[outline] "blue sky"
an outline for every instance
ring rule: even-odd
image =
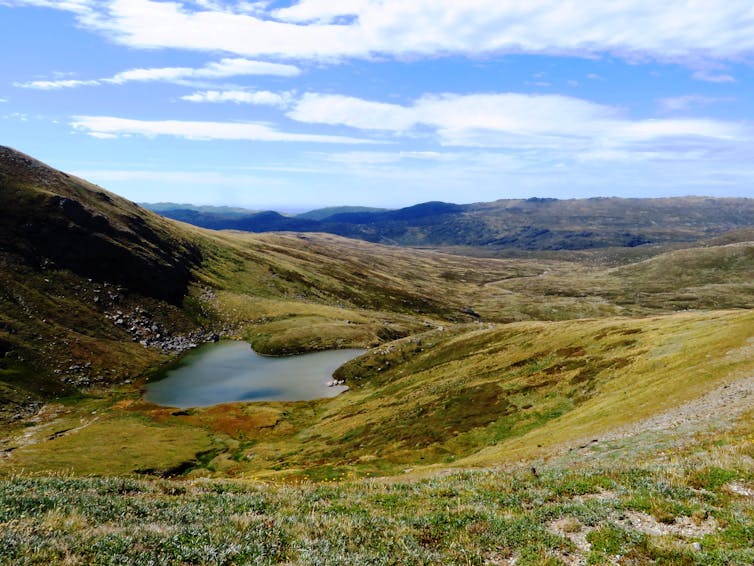
[[[555,197],[712,195],[754,197],[754,8],[751,1],[647,0],[512,1],[500,0],[302,0],[298,2],[205,0],[0,0],[0,144],[11,146],[138,202],[170,201],[296,210],[343,204],[395,207],[431,200],[470,202],[537,196]]]

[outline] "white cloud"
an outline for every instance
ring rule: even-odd
[[[694,79],[707,82],[718,83],[733,83],[737,82],[735,78],[729,74],[721,73],[717,73],[712,71],[706,70],[699,70],[694,72],[692,76]]]
[[[309,93],[302,97],[288,115],[292,119],[308,123],[337,124],[361,129],[388,130],[403,132],[419,125],[431,126],[447,132],[466,130],[495,130],[518,134],[547,133],[566,130],[572,132],[579,131],[588,136],[587,131],[595,122],[613,117],[617,113],[614,108],[595,104],[575,98],[557,95],[533,95],[513,93],[460,95],[449,94],[439,95],[425,95],[410,106],[373,102],[346,96]]]
[[[306,93],[287,115],[291,118],[300,122],[344,125],[356,128],[370,130],[388,130],[400,132],[407,130],[416,125],[419,120],[416,112],[410,108],[388,103],[369,101],[357,98],[340,95],[326,95],[314,93]]]
[[[751,135],[750,129],[743,124],[709,119],[654,119],[632,120],[622,115],[619,109],[568,96],[509,93],[461,95],[426,95],[409,106],[373,102],[351,97],[310,93],[302,97],[287,115],[294,120],[310,123],[347,126],[362,130],[383,130],[399,135],[420,135],[429,129],[445,146],[488,147],[508,148],[513,151],[546,150],[555,153],[597,152],[603,156],[618,150],[632,151],[637,144],[654,143],[667,146],[657,151],[668,151],[691,140],[704,140],[708,143],[748,139]]]
[[[288,92],[278,93],[267,91],[249,91],[233,90],[225,91],[209,90],[207,91],[200,91],[181,97],[182,100],[198,103],[222,103],[229,102],[240,104],[266,105],[284,108],[288,106],[292,100],[292,94]]]
[[[4,103],[8,102],[8,99],[4,98],[0,98],[0,103]]]
[[[452,0],[303,0],[285,9],[275,10],[265,4],[244,2],[241,8],[225,2],[204,2],[137,0],[112,0],[100,3],[83,1],[59,3],[78,14],[81,25],[98,30],[121,43],[140,48],[177,48],[220,51],[246,56],[271,56],[313,58],[367,57],[375,54],[414,55],[509,53],[531,53],[590,56],[608,53],[631,60],[649,59],[695,63],[707,60],[738,60],[754,52],[754,14],[750,0],[728,0],[719,3],[706,0],[668,0],[660,3],[641,0],[564,2],[560,0],[535,0],[525,3],[491,0],[460,2]],[[62,7],[46,0],[27,0],[13,3]]]
[[[720,102],[729,101],[729,98],[724,98],[710,97],[694,94],[675,97],[660,98],[657,102],[660,109],[665,112],[677,112],[686,111],[697,107]]]
[[[152,81],[175,82],[182,82],[200,79],[208,79],[225,78],[235,76],[260,75],[269,75],[290,77],[298,75],[300,71],[296,66],[237,58],[225,58],[218,62],[212,62],[200,68],[179,67],[145,68],[132,69],[118,73],[110,78],[87,80],[61,79],[57,80],[41,80],[14,84],[18,87],[44,90],[70,88],[85,86],[96,86],[108,83],[113,84],[123,84],[129,82],[147,82]]]
[[[334,23],[343,18],[348,16],[355,17],[369,8],[370,0],[342,0],[308,1],[304,0],[286,8],[280,9],[274,12],[275,17],[285,21],[300,23],[314,22],[323,23]]]
[[[83,86],[95,86],[100,84],[100,81],[96,80],[87,80],[64,79],[60,80],[44,80],[32,81],[24,83],[14,83],[15,87],[43,90],[54,90],[70,88],[75,88]]]
[[[189,79],[204,79],[225,78],[235,76],[260,75],[269,75],[290,77],[300,75],[300,70],[292,65],[274,63],[237,58],[225,58],[218,62],[213,62],[201,68],[189,68],[185,67],[134,69],[116,74],[107,82],[121,83],[133,81],[171,81]]]
[[[376,143],[369,140],[350,137],[282,132],[266,125],[251,123],[170,120],[154,121],[137,120],[106,116],[75,116],[71,124],[74,129],[99,138],[139,135],[148,137],[171,136],[194,140],[277,141],[346,144]]]
[[[42,7],[74,12],[81,14],[87,13],[95,3],[91,0],[0,0],[0,6],[20,7],[27,6]]]

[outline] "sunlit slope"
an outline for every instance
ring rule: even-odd
[[[307,432],[316,443],[324,442],[331,447],[329,454],[350,462],[373,458],[404,462],[451,462],[457,458],[474,454],[466,463],[487,464],[534,455],[566,441],[595,435],[666,410],[705,393],[722,381],[744,377],[754,372],[754,359],[751,355],[754,338],[754,312],[726,312],[683,314],[643,319],[584,320],[555,323],[518,323],[500,327],[433,332],[380,348],[346,366],[340,372],[355,389],[333,405],[338,408]]]
[[[718,387],[753,374],[754,313],[747,311],[712,311],[634,319],[622,318],[555,322],[526,322],[503,325],[462,325],[428,332],[383,345],[343,367],[337,375],[346,379],[352,390],[333,399],[291,403],[243,403],[183,411],[156,407],[139,400],[137,395],[121,392],[121,401],[93,400],[81,405],[81,415],[70,409],[65,422],[81,427],[58,438],[48,428],[33,445],[16,447],[11,458],[2,464],[6,471],[66,469],[79,473],[122,473],[144,469],[144,462],[130,462],[123,454],[142,453],[153,469],[166,473],[184,463],[197,474],[321,479],[349,474],[390,474],[429,465],[452,466],[496,465],[545,456],[580,439],[599,440],[605,433],[677,407]],[[159,449],[159,443],[184,428],[189,440],[182,460]],[[102,446],[97,440],[107,430],[130,432],[117,446]],[[82,457],[91,442],[98,445],[96,462]],[[96,425],[84,426],[94,408],[98,411]]]
[[[539,276],[528,278],[510,279],[491,284],[479,298],[481,304],[497,301],[510,308],[518,304],[520,312],[542,319],[567,319],[581,316],[636,315],[663,313],[693,309],[754,308],[754,241],[745,241],[724,245],[692,248],[665,253],[644,261],[609,269],[575,264],[569,269],[551,269]]]
[[[198,276],[201,283],[216,290],[211,304],[217,316],[228,324],[242,329],[240,333],[260,351],[267,353],[284,353],[344,346],[371,346],[437,325],[478,320],[507,320],[508,312],[486,307],[478,298],[488,283],[504,279],[535,276],[560,263],[466,258],[438,253],[384,246],[322,234],[296,235],[226,233],[201,233],[207,258]]]

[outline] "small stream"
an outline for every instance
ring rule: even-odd
[[[346,386],[327,386],[335,369],[366,351],[358,349],[333,350],[285,357],[267,357],[256,354],[247,342],[224,341],[217,343],[204,345],[186,354],[158,380],[147,383],[144,398],[155,404],[180,408],[197,407],[237,401],[291,401],[333,397],[346,390]]]

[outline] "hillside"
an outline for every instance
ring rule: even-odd
[[[367,241],[394,245],[453,248],[464,247],[481,248],[490,251],[568,251],[613,248],[630,248],[696,242],[730,231],[750,227],[754,224],[754,199],[738,199],[686,197],[680,198],[646,199],[598,198],[565,200],[535,198],[524,200],[509,200],[463,205],[438,202],[428,202],[396,210],[374,210],[344,211],[332,210],[333,214],[316,213],[287,217],[271,211],[244,215],[215,213],[184,209],[160,207],[159,214],[207,228],[240,230],[252,232],[287,231],[326,232]]]
[[[425,563],[451,562],[608,563],[626,555],[633,562],[745,564],[752,560],[754,514],[751,439],[754,432],[754,245],[746,228],[649,257],[577,255],[491,260],[374,243],[323,233],[216,232],[169,220],[8,148],[0,149],[0,416],[4,433],[0,439],[0,562],[121,562],[138,546],[146,561],[346,563],[350,561]],[[293,402],[242,402],[181,410],[151,404],[142,398],[143,385],[186,349],[217,338],[245,339],[261,354],[288,354],[347,346],[370,349],[336,371],[350,390],[333,398]],[[727,222],[721,202],[709,202],[710,214],[687,218],[695,237],[745,222],[745,213]],[[393,222],[468,214],[469,207],[433,203],[390,213]],[[561,204],[537,200],[528,219]],[[606,198],[599,205],[617,216],[620,201]]]
[[[337,214],[352,213],[373,213],[386,211],[387,209],[371,207],[357,206],[336,206],[334,207],[328,207],[312,210],[302,213],[296,215],[297,218],[302,219],[302,218],[319,221],[330,217]]]
[[[271,354],[342,346],[369,346],[410,333],[436,321],[474,320],[461,310],[469,293],[486,280],[539,272],[535,266],[482,260],[471,262],[438,254],[402,256],[377,250],[332,237],[258,236],[215,234],[172,222],[91,184],[58,171],[16,151],[4,147],[0,153],[0,304],[0,417],[18,419],[38,409],[42,401],[52,395],[72,394],[78,387],[127,382],[165,363],[173,354],[218,335],[251,337],[253,324],[255,348]],[[451,294],[441,299],[436,289],[445,287]]]

